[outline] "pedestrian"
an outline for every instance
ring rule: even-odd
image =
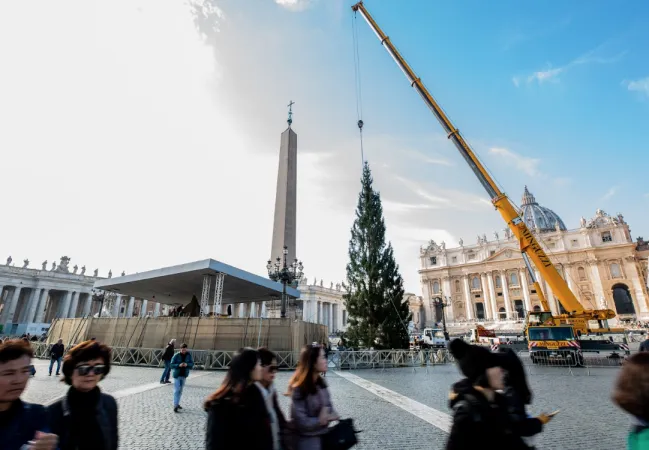
[[[188,351],[187,344],[183,343],[180,348],[180,351],[175,354],[170,362],[170,366],[173,371],[174,385],[174,412],[178,412],[182,407],[180,403],[184,386],[191,369],[193,368],[194,364],[192,356]]]
[[[269,416],[272,434],[273,450],[280,450],[284,447],[288,447],[287,443],[282,444],[282,439],[287,439],[287,422],[279,405],[277,397],[277,392],[274,385],[274,381],[278,370],[277,360],[275,354],[266,348],[263,347],[258,349],[259,357],[262,369],[262,375],[261,380],[255,383],[262,395],[265,402],[265,406]]]
[[[534,449],[533,436],[543,431],[543,426],[549,422],[554,416],[554,414],[541,414],[537,417],[531,417],[526,410],[526,406],[531,404],[532,400],[532,393],[527,383],[524,367],[520,359],[511,348],[500,347],[499,351],[502,356],[502,367],[505,371],[503,394],[506,402],[507,410],[510,419],[514,430],[523,440],[529,448]]]
[[[450,396],[450,406],[453,411],[453,422],[446,446],[446,450],[455,450],[475,448],[498,448],[504,450],[520,450],[529,448],[515,432],[514,427],[508,414],[506,398],[496,391],[504,389],[504,374],[502,356],[491,352],[482,346],[471,345],[458,338],[449,343],[449,349],[465,378],[453,385]]]
[[[118,411],[115,399],[99,389],[98,384],[110,373],[111,359],[111,349],[105,345],[95,341],[85,341],[72,348],[64,358],[62,370],[64,382],[70,386],[65,396],[48,407],[50,429],[60,437],[59,450],[118,450]]]
[[[291,396],[291,404],[290,413],[295,434],[294,438],[296,450],[322,450],[322,438],[326,433],[330,423],[340,418],[333,408],[327,385],[322,375],[327,372],[327,360],[325,356],[325,349],[316,343],[303,347],[297,369],[289,381],[287,395]]]
[[[239,350],[233,358],[223,381],[219,388],[207,398],[204,407],[208,414],[206,430],[206,450],[273,450],[273,437],[271,427],[271,421],[263,398],[258,388],[254,383],[262,380],[262,369],[257,351],[249,348]]]
[[[162,359],[164,364],[164,369],[160,381],[161,384],[167,384],[171,383],[170,381],[171,369],[170,365],[175,351],[175,345],[176,339],[171,339],[167,345],[164,352]]]
[[[649,449],[649,352],[643,352],[635,354],[625,361],[619,374],[612,395],[613,400],[619,407],[632,416],[634,422],[627,439],[627,450],[644,450]]]
[[[323,347],[326,363],[328,368],[329,356],[331,349],[329,345],[326,342],[322,344],[322,349]],[[324,377],[326,377],[326,371],[322,373],[323,378]]]
[[[33,355],[32,348],[20,339],[6,339],[0,346],[0,449],[5,450],[56,450],[58,441],[57,436],[48,432],[47,415],[45,408],[41,405],[23,402],[20,398],[26,387],[29,379],[31,362]]]
[[[646,339],[640,344],[639,349],[640,352],[649,352],[649,335]]]
[[[60,368],[62,360],[63,355],[65,350],[62,339],[59,339],[56,344],[52,345],[49,351],[50,355],[49,376],[51,376],[54,363],[56,362],[57,365],[56,370],[56,376],[58,376],[60,372]]]

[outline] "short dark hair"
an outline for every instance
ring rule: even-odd
[[[16,360],[24,356],[28,356],[31,360],[33,356],[33,351],[29,343],[21,339],[5,339],[0,345],[0,363],[4,363]]]
[[[630,414],[644,421],[649,421],[649,352],[641,352],[635,354],[625,361],[617,379],[613,392],[612,399],[618,406]]]
[[[186,343],[182,343],[180,348],[182,349],[183,348],[188,348],[187,344]]]
[[[272,359],[276,359],[276,355],[266,347],[260,347],[257,351],[259,355],[260,362],[262,366],[268,366],[272,364]]]
[[[62,371],[64,376],[63,381],[70,386],[72,383],[72,375],[76,366],[81,363],[100,358],[104,360],[105,370],[102,380],[107,376],[110,370],[111,360],[111,349],[107,346],[96,341],[88,340],[77,345],[70,350],[64,359]]]

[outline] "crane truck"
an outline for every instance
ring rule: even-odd
[[[521,216],[520,212],[496,183],[472,149],[425,86],[367,10],[362,0],[352,6],[352,10],[362,16],[376,35],[380,42],[402,71],[410,84],[417,92],[438,121],[489,196],[494,207],[500,214],[518,241],[525,266],[541,303],[542,311],[527,311],[524,333],[532,361],[544,361],[557,358],[577,365],[581,363],[583,351],[611,350],[616,345],[607,340],[584,340],[579,338],[586,335],[600,335],[606,333],[620,333],[624,330],[609,328],[607,320],[615,318],[616,312],[610,309],[585,309],[575,296]],[[532,264],[537,268],[543,279],[547,282],[566,312],[554,315],[544,296]],[[597,327],[591,327],[592,323],[597,323]]]

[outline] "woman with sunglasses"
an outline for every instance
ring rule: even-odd
[[[322,438],[327,432],[330,422],[339,420],[338,414],[334,411],[326,382],[322,376],[327,370],[327,361],[323,347],[315,343],[305,347],[301,352],[298,367],[289,382],[289,388],[287,395],[291,395],[291,417],[295,431],[295,450],[322,450]]]
[[[250,347],[241,350],[233,357],[226,375],[220,387],[206,399],[204,407],[208,414],[206,430],[206,450],[274,450],[271,420],[261,393],[255,383],[262,380],[262,370],[258,352]]]
[[[51,432],[59,436],[59,450],[118,450],[118,423],[117,404],[113,397],[100,391],[97,384],[110,372],[111,350],[107,346],[95,341],[85,341],[72,348],[65,357],[62,370],[64,382],[70,386],[66,395],[48,408],[48,413]]]

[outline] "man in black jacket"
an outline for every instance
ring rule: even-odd
[[[58,376],[60,372],[60,368],[63,355],[65,350],[62,339],[59,339],[57,343],[53,345],[50,350],[50,359],[51,357],[49,368],[49,376],[53,375],[52,374],[52,369],[55,362],[57,363],[56,372],[56,376]]]
[[[20,397],[26,387],[29,377],[33,353],[29,344],[17,339],[18,340],[7,340],[0,345],[0,447],[4,450],[17,450],[25,448],[37,450],[53,450],[57,448],[57,436],[48,433],[46,409],[41,405],[31,404],[22,401]]]
[[[164,369],[160,381],[161,384],[171,384],[170,380],[171,370],[170,364],[175,352],[175,345],[176,339],[171,339],[168,344],[162,357],[164,365]]]

